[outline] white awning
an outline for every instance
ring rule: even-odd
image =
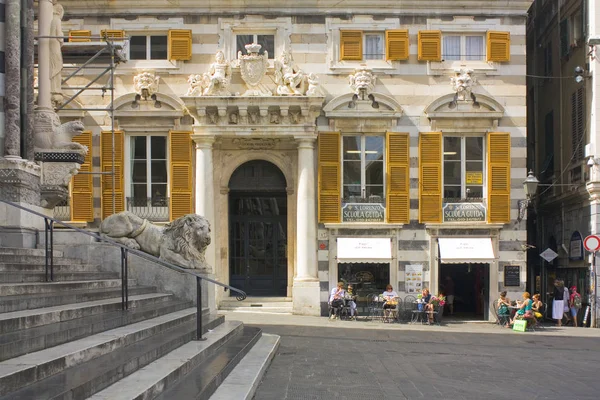
[[[438,238],[439,248],[439,256],[441,263],[488,263],[494,260],[495,256],[491,238]]]
[[[338,263],[372,263],[387,262],[391,261],[391,238],[337,238],[337,259]]]

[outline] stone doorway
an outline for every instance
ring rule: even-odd
[[[278,167],[268,161],[256,160],[244,163],[234,171],[229,183],[229,264],[230,284],[245,291],[250,296],[287,296],[287,198],[285,177]]]

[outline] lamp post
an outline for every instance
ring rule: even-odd
[[[534,196],[537,190],[538,184],[539,186],[539,181],[534,175],[532,170],[530,170],[527,177],[523,183],[524,190],[528,201],[530,202],[532,197]]]

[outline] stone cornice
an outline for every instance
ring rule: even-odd
[[[88,16],[95,15],[102,16],[129,15],[179,15],[184,11],[185,15],[202,14],[260,14],[281,15],[300,14],[309,15],[322,14],[326,15],[337,14],[351,15],[352,14],[417,15],[434,16],[443,14],[462,15],[525,15],[534,0],[449,0],[373,0],[369,1],[359,0],[304,0],[300,1],[282,0],[275,2],[271,0],[234,0],[230,1],[214,0],[179,0],[176,7],[170,0],[147,0],[141,8],[138,0],[62,0],[66,17]]]

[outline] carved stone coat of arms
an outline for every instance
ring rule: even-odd
[[[273,95],[267,90],[262,88],[260,83],[267,71],[268,65],[268,52],[266,51],[261,55],[259,52],[262,46],[256,43],[245,45],[246,51],[249,53],[246,55],[242,55],[241,50],[238,54],[238,59],[240,67],[241,76],[249,88],[244,94],[244,96],[268,96]]]

